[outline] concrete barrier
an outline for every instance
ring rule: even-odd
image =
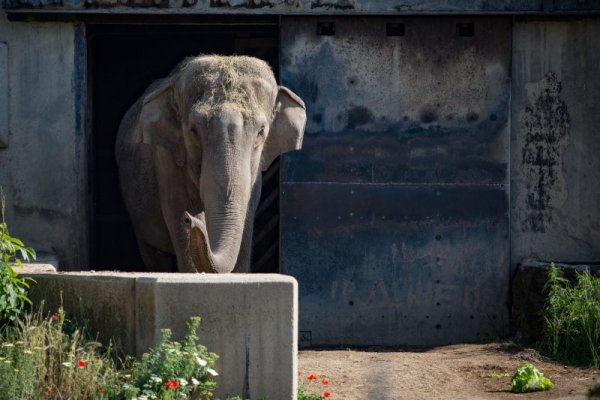
[[[56,309],[62,303],[68,318],[86,323],[90,332],[96,333],[102,341],[113,339],[126,353],[140,355],[158,342],[162,328],[171,328],[175,340],[184,337],[188,318],[197,315],[203,318],[198,335],[202,344],[219,355],[216,398],[224,398],[229,394],[258,399],[265,397],[271,400],[296,399],[297,376],[297,283],[293,277],[268,274],[230,274],[226,275],[184,274],[111,273],[105,272],[41,273],[24,270],[23,273],[35,279],[30,292],[34,305],[45,299],[47,309]]]

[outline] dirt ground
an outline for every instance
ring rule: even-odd
[[[532,349],[525,349],[508,342],[502,343],[455,345],[423,350],[312,350],[299,352],[300,381],[309,393],[331,392],[330,400],[338,400],[457,399],[585,399],[588,389],[600,383],[600,371],[566,366],[547,360]],[[531,362],[556,384],[551,391],[526,394],[510,393],[512,375],[519,364],[526,361]],[[306,379],[311,374],[327,377],[328,385],[323,385],[321,378],[311,381]]]

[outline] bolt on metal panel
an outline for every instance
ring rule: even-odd
[[[429,345],[471,340],[508,332],[509,259],[508,220],[508,149],[511,19],[471,18],[282,18],[281,82],[300,95],[307,103],[308,119],[303,150],[282,156],[281,217],[281,271],[297,277],[300,290],[300,330],[309,345]],[[323,22],[329,23],[326,36],[316,27]]]

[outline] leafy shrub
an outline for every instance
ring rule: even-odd
[[[600,367],[600,279],[593,277],[589,271],[584,271],[576,274],[576,283],[572,284],[564,277],[562,271],[552,264],[548,274],[547,291],[547,300],[545,312],[544,346],[553,357],[564,362],[589,366]]]
[[[200,321],[200,317],[192,317],[188,323],[188,331],[182,343],[171,341],[171,330],[163,329],[160,343],[148,353],[143,354],[141,361],[134,361],[130,367],[132,381],[123,386],[121,397],[128,400],[135,399],[139,400],[158,399],[164,400],[171,399],[185,399],[189,398],[198,399],[211,399],[216,384],[213,380],[217,373],[213,368],[217,355],[207,351],[206,347],[196,344],[198,338],[196,334]]]
[[[4,330],[9,324],[14,322],[26,305],[31,303],[27,296],[28,282],[30,279],[20,277],[12,268],[11,263],[15,263],[21,267],[21,261],[17,256],[23,260],[28,262],[31,258],[35,259],[35,252],[30,248],[25,247],[22,241],[14,237],[10,236],[7,225],[5,221],[5,200],[4,195],[0,189],[0,295],[0,330]]]

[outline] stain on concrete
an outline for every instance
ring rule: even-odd
[[[31,206],[23,206],[15,204],[13,207],[15,214],[19,216],[30,216],[34,215],[46,220],[66,219],[69,218],[69,215],[63,212],[58,210],[41,207]]]
[[[348,128],[353,129],[359,126],[364,125],[374,120],[374,116],[371,110],[362,106],[358,106],[351,109],[348,113]]]
[[[545,232],[547,226],[552,220],[552,197],[558,186],[563,179],[562,174],[563,157],[562,150],[569,132],[570,124],[570,117],[567,105],[561,98],[562,85],[555,73],[549,72],[541,81],[528,85],[527,89],[529,102],[522,114],[522,118],[526,131],[522,153],[522,160],[526,181],[526,216],[523,221],[525,231],[540,232]]]
[[[259,8],[272,7],[284,4],[298,6],[298,0],[210,0],[210,7],[215,8],[225,7],[232,8]]]
[[[421,112],[420,119],[421,122],[427,124],[434,122],[438,119],[437,113],[432,109],[428,108],[426,108]]]
[[[316,9],[320,8],[340,10],[353,10],[355,7],[354,0],[314,0],[311,4],[311,9]]]

